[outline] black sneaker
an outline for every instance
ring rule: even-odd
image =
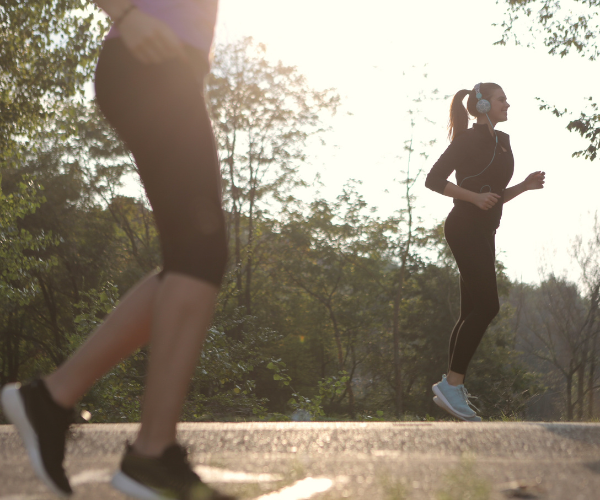
[[[126,452],[121,463],[121,469],[115,475],[112,480],[113,487],[130,496],[143,500],[235,500],[235,497],[222,494],[214,490],[200,480],[197,474],[193,472],[187,459],[187,451],[177,444],[170,445],[159,458],[150,458],[137,455],[133,452],[131,445],[127,444]]]
[[[56,404],[50,395],[43,381],[37,380],[23,386],[19,383],[5,385],[2,391],[1,399],[4,412],[10,422],[15,425],[23,441],[33,467],[36,473],[56,495],[67,496],[71,494],[72,490],[63,468],[66,434],[69,427],[74,421],[74,410],[65,409]]]

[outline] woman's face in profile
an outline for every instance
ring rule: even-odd
[[[492,91],[489,101],[491,105],[491,109],[488,115],[491,121],[495,123],[502,122],[506,121],[508,119],[507,112],[510,105],[507,101],[507,98],[504,92],[501,88],[497,88]]]

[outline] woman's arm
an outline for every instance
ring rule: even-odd
[[[448,177],[463,163],[466,150],[464,136],[459,136],[453,140],[444,152],[432,167],[425,180],[425,186],[430,189],[438,193],[443,194],[448,182]]]
[[[476,193],[460,187],[453,183],[448,181],[443,191],[443,195],[469,202],[475,205],[482,210],[488,210],[494,206],[500,199],[500,195],[491,192],[485,193]]]
[[[183,44],[177,37],[170,27],[163,22],[141,11],[133,5],[130,0],[96,0],[96,4],[107,13],[112,20],[118,23],[118,29],[124,44],[137,59],[146,64],[158,64],[173,58],[187,59]]]
[[[464,141],[466,136],[458,136],[449,146],[434,165],[427,176],[425,184],[427,188],[446,196],[458,199],[472,203],[482,210],[487,210],[494,206],[501,197],[493,193],[476,193],[463,188],[447,180],[450,175],[464,160],[465,153],[467,146]]]
[[[509,201],[524,192],[530,190],[542,189],[544,187],[545,179],[545,172],[538,171],[531,174],[521,183],[506,189],[504,192],[504,201],[505,203]]]

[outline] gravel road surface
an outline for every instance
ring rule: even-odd
[[[192,464],[205,481],[244,500],[336,500],[340,499],[373,500],[491,500],[511,498],[524,498],[546,500],[600,500],[600,424],[530,423],[451,423],[445,422],[415,423],[411,422],[329,423],[300,422],[296,423],[184,423],[179,425],[179,440],[190,448]],[[117,467],[126,440],[132,440],[137,424],[85,424],[74,426],[67,450],[66,468],[75,492],[73,500],[125,500],[124,496],[112,489],[109,484],[111,474]],[[0,426],[0,500],[43,500],[55,498],[34,475],[20,440],[12,426]]]

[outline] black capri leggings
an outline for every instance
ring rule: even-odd
[[[481,227],[452,210],[445,221],[445,236],[455,258],[460,272],[460,316],[451,334],[449,349],[449,369],[460,374],[466,374],[467,368],[488,326],[499,311],[499,303],[495,267],[495,230]]]
[[[159,64],[145,65],[132,56],[119,38],[105,42],[97,65],[95,84],[97,101],[101,110],[133,154],[152,209],[160,237],[163,261],[162,274],[170,272],[183,274],[220,286],[227,261],[227,246],[224,214],[221,207],[221,190],[219,162],[211,125],[204,101],[201,82],[191,65],[175,59]]]

